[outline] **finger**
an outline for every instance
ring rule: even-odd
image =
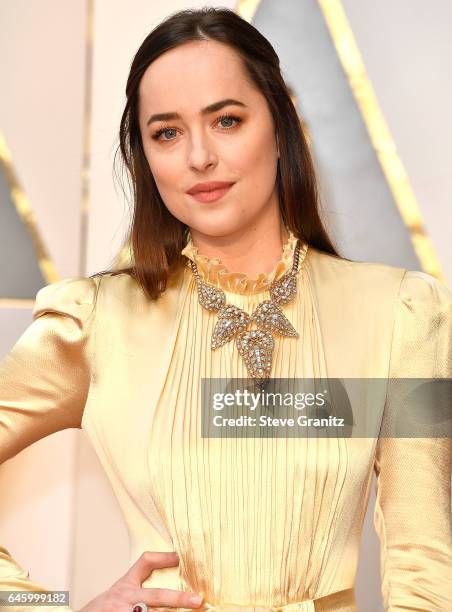
[[[139,602],[143,602],[151,607],[190,608],[194,609],[199,607],[202,603],[203,599],[202,595],[198,593],[188,592],[177,590],[161,588],[142,588],[131,591],[131,596],[130,607]],[[198,596],[199,600],[193,602],[192,598]]]
[[[173,567],[179,565],[179,558],[176,552],[163,552],[145,551],[130,568],[123,577],[123,579],[134,584],[134,586],[141,587],[142,582],[144,582],[155,568]]]

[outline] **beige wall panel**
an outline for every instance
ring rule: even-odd
[[[2,92],[0,99],[0,128],[4,133],[11,151],[17,175],[31,202],[41,234],[58,271],[62,277],[78,274],[80,229],[80,182],[83,130],[84,63],[85,35],[85,2],[78,1],[62,2],[55,0],[3,0],[0,4],[0,55],[3,59],[0,66],[0,81]]]

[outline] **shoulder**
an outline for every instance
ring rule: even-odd
[[[70,277],[52,283],[45,286],[38,291],[35,298],[35,304],[32,313],[33,318],[36,319],[46,313],[54,313],[65,314],[74,318],[80,321],[85,321],[93,309],[97,287],[97,281],[89,277]]]
[[[179,301],[182,284],[178,278],[177,282],[170,283],[167,289],[157,301],[151,301],[146,295],[138,281],[129,274],[124,272],[95,273],[92,277],[70,277],[50,284],[40,289],[36,295],[33,317],[36,318],[47,312],[56,312],[66,314],[84,322],[96,312],[96,318],[105,316],[109,319],[117,317],[129,319],[134,315],[146,315],[149,311],[157,313],[163,311],[167,314],[177,307]]]
[[[373,301],[377,307],[382,307],[385,302],[389,307],[391,303],[398,311],[399,315],[404,312],[411,317],[432,315],[445,317],[451,319],[451,291],[447,286],[431,274],[418,270],[409,270],[405,268],[378,262],[351,261],[325,253],[311,247],[308,260],[309,272],[320,292],[324,293],[328,291],[331,296],[357,301],[362,304]]]
[[[419,307],[430,308],[432,307],[441,309],[450,315],[452,300],[452,292],[447,286],[435,277],[428,273],[416,270],[406,270],[401,285],[399,297],[401,302],[406,306],[415,304]]]
[[[124,272],[110,272],[110,273],[98,275],[93,278],[96,284],[96,308],[105,312],[112,314],[123,310],[131,312],[148,302],[148,300],[140,284],[131,274]]]
[[[319,274],[324,281],[332,282],[335,278],[342,285],[348,282],[354,284],[359,281],[361,287],[375,287],[378,291],[392,282],[393,289],[397,288],[396,297],[406,301],[432,302],[436,300],[450,304],[451,292],[445,284],[430,274],[419,270],[409,270],[403,267],[377,262],[368,262],[356,260],[349,260],[326,253],[310,247],[309,265],[314,272]]]
[[[397,302],[396,323],[400,331],[401,335],[405,337],[405,342],[411,337],[413,349],[420,349],[423,343],[439,337],[440,334],[444,340],[452,337],[452,293],[446,285],[428,273],[416,270],[407,270],[402,280]]]
[[[378,262],[370,262],[355,260],[350,260],[320,251],[310,246],[307,262],[310,276],[319,290],[323,292],[327,291],[336,298],[356,300],[360,302],[374,302],[377,306],[385,301],[392,302],[398,294],[402,280],[406,272],[405,268]]]
[[[448,287],[436,278],[425,272],[407,270],[402,281],[397,303],[393,339],[391,364],[392,376],[400,378],[410,376],[434,378],[452,377],[452,295]]]

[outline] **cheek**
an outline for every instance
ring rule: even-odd
[[[240,143],[240,149],[236,157],[237,165],[248,173],[252,173],[259,172],[264,169],[269,169],[274,165],[277,154],[276,147],[276,142],[271,128],[264,130],[261,129],[251,130],[247,132],[245,141]],[[271,153],[274,151],[274,155]]]
[[[172,156],[171,161],[169,161],[168,157],[155,152],[151,155],[147,154],[146,156],[150,170],[160,194],[165,201],[170,201],[174,197],[173,193],[181,189],[179,187],[180,177],[184,174],[178,163],[176,157]]]
[[[273,190],[276,178],[277,166],[277,158],[276,143],[271,132],[265,135],[260,134],[253,138],[248,140],[246,146],[243,146],[235,161],[235,165],[243,182],[243,186],[250,190],[256,190],[256,193],[263,194],[267,194]]]
[[[148,151],[145,151],[146,158],[157,188],[166,207],[174,216],[184,223],[190,221],[186,209],[186,204],[184,200],[184,196],[181,192],[182,188],[179,183],[183,175],[183,171],[175,156],[172,156],[170,162],[168,156],[153,151],[151,155]]]
[[[165,163],[164,159],[160,155],[153,153],[152,155],[148,154],[146,155],[148,163],[151,173],[152,173],[157,184],[161,184],[163,185],[169,181],[171,177],[174,173],[174,165],[172,162],[171,164]]]

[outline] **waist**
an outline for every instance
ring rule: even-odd
[[[357,612],[355,593],[354,588],[344,589],[315,599],[308,599],[290,603],[282,606],[248,605],[229,603],[219,604],[215,605],[205,601],[202,606],[197,609],[207,612],[213,611],[218,612],[316,612]]]

